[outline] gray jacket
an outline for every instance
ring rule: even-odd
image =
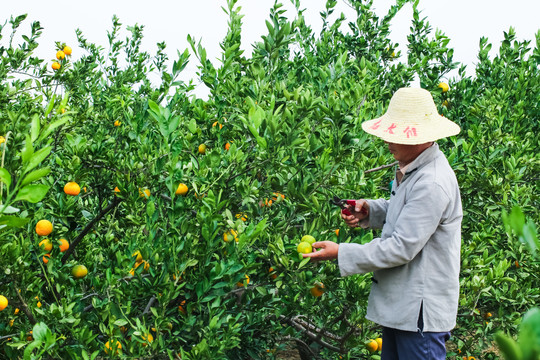
[[[394,180],[390,199],[369,200],[370,211],[369,217],[363,227],[382,228],[381,236],[366,244],[345,243],[339,244],[338,261],[342,276],[361,273],[374,272],[366,318],[383,326],[406,331],[416,331],[421,307],[423,312],[423,331],[432,332],[450,331],[455,325],[458,305],[462,209],[458,184],[455,175],[446,158],[436,143],[422,153],[409,166],[398,187]]]

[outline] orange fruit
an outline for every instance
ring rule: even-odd
[[[64,54],[69,56],[70,55],[72,54],[72,48],[68,46],[65,46],[63,50]]]
[[[116,186],[113,191],[116,193],[119,193],[120,191],[118,187]]]
[[[325,290],[324,286],[325,285],[320,282],[316,282],[312,288],[310,289],[310,293],[315,297],[320,297],[324,294]]]
[[[121,122],[118,120],[117,119],[114,123],[114,126],[117,127],[121,125]]]
[[[443,82],[442,82],[440,83],[439,83],[438,87],[441,88],[442,92],[444,93],[448,91],[449,89],[449,85],[447,83]]]
[[[53,245],[51,241],[47,239],[43,239],[39,244],[39,245],[44,251],[49,252],[52,250]]]
[[[186,300],[183,300],[178,307],[178,310],[184,314],[186,314],[186,311],[184,307],[186,303]]]
[[[298,253],[305,253],[303,254],[311,253],[312,251],[312,247],[310,243],[305,241],[298,243],[297,249]]]
[[[377,350],[380,351],[382,350],[382,338],[378,338],[374,340],[377,342],[378,346]]]
[[[58,50],[60,51],[57,51],[56,56],[57,59],[59,60],[63,60],[65,58],[65,54],[62,50]]]
[[[199,155],[200,154],[205,154],[206,152],[207,146],[204,144],[200,144],[198,148]]]
[[[84,278],[88,273],[88,271],[85,265],[75,265],[72,270],[72,274],[74,278],[79,279]]]
[[[64,252],[69,249],[69,242],[65,239],[61,238],[59,241],[60,243],[59,247],[61,252]]]
[[[80,193],[80,186],[75,182],[67,182],[64,187],[64,191],[67,195],[76,196]]]
[[[19,307],[18,309],[17,307],[14,312],[14,315],[17,315],[20,311]]]
[[[277,274],[272,272],[274,272],[274,271],[273,267],[270,267],[268,271],[270,274],[271,278],[275,280],[277,278]]]
[[[248,275],[245,275],[246,280],[246,284],[249,284],[250,280],[250,279]],[[237,282],[236,286],[237,285],[239,287],[243,287],[244,285],[244,283],[242,282]]]
[[[113,350],[114,345],[113,345],[116,341],[116,349],[114,350],[114,354],[118,354],[118,352],[122,350],[122,346],[120,342],[116,340],[111,340],[113,341],[107,341],[105,344],[105,348],[104,350],[106,354],[109,354],[109,351]]]
[[[44,254],[43,258],[42,259],[44,264],[47,264],[49,262],[50,254]]]
[[[229,151],[227,150],[229,150],[231,145],[230,144],[228,141],[225,145],[224,149],[225,147],[225,150]]]
[[[53,226],[51,222],[47,220],[41,220],[36,224],[36,228],[35,228],[37,235],[42,236],[47,236],[52,232],[53,228]]]
[[[238,213],[234,216],[238,219],[240,218],[243,222],[247,221],[247,215],[242,213]]]
[[[8,300],[5,296],[1,295],[0,296],[0,311],[4,310],[8,305]]]
[[[141,190],[139,187],[139,193],[140,197],[141,197],[145,198],[150,197],[151,194],[149,189],[147,189]]]
[[[315,241],[316,243],[316,239],[313,236],[309,235],[305,235],[301,238],[301,242],[308,242],[311,246]]]
[[[132,254],[132,257],[135,257],[136,255],[136,263],[138,263],[138,264],[142,262],[143,261],[143,257],[139,250],[138,250]]]
[[[336,236],[339,236],[340,229],[336,229],[335,232]]]
[[[187,194],[188,190],[188,188],[186,184],[180,183],[177,188],[175,192],[176,195],[181,195],[183,196]]]
[[[153,342],[153,338],[152,333],[151,335],[150,333],[145,336],[146,335],[142,335],[142,340],[144,341],[148,340],[148,344],[149,343]],[[146,346],[147,346],[147,343],[146,342],[141,345]]]
[[[375,340],[371,339],[366,343],[366,349],[367,347],[368,351],[372,353],[378,350],[378,344]]]
[[[55,61],[56,62],[53,62],[51,66],[54,71],[55,69],[55,71],[60,69],[61,67],[60,63],[59,63]]]
[[[236,231],[231,229],[231,230],[228,231],[224,233],[223,237],[225,242],[229,242],[233,240],[233,239],[237,242],[239,241],[237,237],[237,233]]]
[[[42,306],[41,302],[39,300],[36,305],[38,308],[41,308]]]

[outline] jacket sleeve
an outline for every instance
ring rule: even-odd
[[[365,228],[382,229],[386,216],[389,200],[383,199],[378,199],[376,200],[368,200],[369,208],[369,216],[367,220],[360,222],[360,227]]]
[[[345,243],[339,244],[338,261],[340,272],[342,276],[369,272],[399,266],[409,262],[420,252],[440,224],[444,211],[450,200],[446,193],[435,183],[416,184],[395,222],[393,232],[386,238],[377,238],[366,244]],[[374,208],[376,217],[378,209],[378,204]]]

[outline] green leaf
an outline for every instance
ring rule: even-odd
[[[31,170],[41,163],[50,153],[52,149],[52,147],[51,146],[47,146],[43,148],[34,153],[28,163],[25,169],[25,173]]]
[[[38,141],[41,141],[46,138],[57,128],[63,125],[68,122],[71,118],[72,117],[65,116],[64,117],[50,124],[46,127],[44,131],[39,137]]]
[[[308,257],[306,258],[304,258],[300,263],[298,267],[298,269],[299,269],[306,265],[310,260],[310,258]]]
[[[519,341],[523,355],[523,359],[537,359],[540,354],[540,308],[533,308],[524,315],[522,322],[520,326]]]
[[[31,360],[34,358],[32,354],[35,348],[41,345],[41,341],[35,340],[29,344],[28,345],[25,349],[24,351],[23,358],[25,360]]]
[[[175,116],[170,120],[168,130],[169,130],[169,134],[172,134],[177,128],[180,122],[180,116]]]
[[[12,179],[10,174],[6,169],[2,168],[0,168],[0,181],[5,184],[8,190],[11,185]]]
[[[53,95],[46,109],[44,116],[47,117],[51,112],[54,106],[56,95]]]
[[[48,167],[44,167],[46,168],[38,169],[33,171],[27,175],[26,175],[21,184],[21,186],[24,186],[45,176],[49,174],[50,172],[50,168]]]
[[[155,205],[153,201],[149,201],[146,208],[146,212],[149,217],[153,217],[152,216],[155,212]]]
[[[50,331],[46,324],[42,322],[40,322],[33,326],[33,335],[34,339],[38,340],[45,341],[47,336]]]
[[[498,345],[506,360],[520,360],[523,358],[522,355],[521,350],[517,344],[514,340],[508,337],[501,332],[500,332],[495,335],[495,339]]]
[[[12,214],[20,212],[20,209],[10,206],[7,206],[5,210],[4,208],[3,214]]]
[[[32,156],[34,152],[33,145],[31,139],[29,135],[26,136],[25,147],[23,151],[22,150],[21,156],[23,163],[25,163],[29,161]]]
[[[49,186],[38,184],[28,185],[20,189],[14,201],[27,201],[32,203],[36,203],[42,200],[45,196],[49,190]]]
[[[31,124],[31,129],[30,134],[31,132],[31,139],[33,143],[38,137],[40,129],[40,119],[38,115],[36,114],[32,117]]]
[[[28,218],[22,218],[15,216],[0,216],[0,226],[2,225],[10,227],[15,227],[20,228],[24,226],[28,223],[30,219]]]
[[[114,325],[119,327],[127,325],[129,323],[124,319],[119,319],[114,322]]]
[[[188,129],[191,133],[195,134],[197,130],[197,125],[195,119],[192,118],[189,122],[188,125]]]

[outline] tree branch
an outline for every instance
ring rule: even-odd
[[[117,206],[122,202],[122,199],[116,196],[115,196],[113,200],[106,208],[102,209],[98,215],[93,219],[92,219],[75,239],[67,250],[62,258],[62,264],[65,264],[70,255],[71,255],[76,247],[81,241],[85,235],[89,233],[96,223],[100,221],[106,214]]]

